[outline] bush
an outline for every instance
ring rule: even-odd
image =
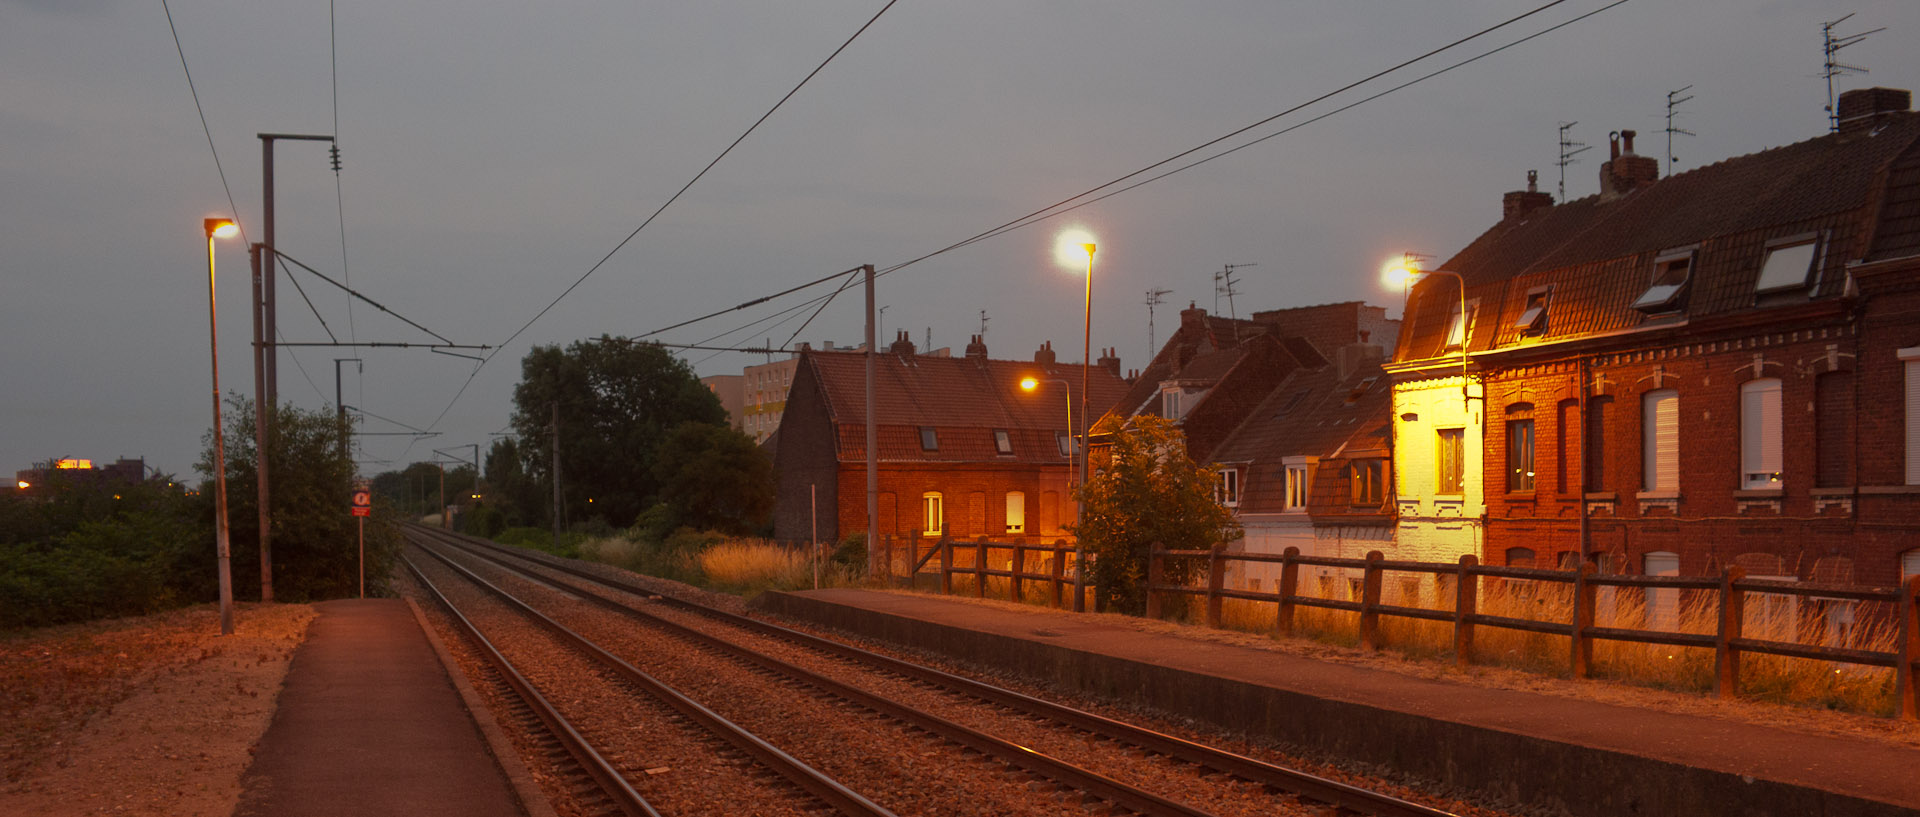
[[[849,535],[841,540],[834,549],[831,558],[832,563],[859,574],[864,574],[868,566],[869,553],[864,532],[858,532]]]

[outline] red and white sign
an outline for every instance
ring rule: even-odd
[[[352,515],[358,517],[366,517],[371,515],[371,499],[370,492],[364,488],[359,488],[352,493]]]

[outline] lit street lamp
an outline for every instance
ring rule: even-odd
[[[1056,240],[1055,257],[1064,265],[1079,266],[1076,249],[1084,252],[1086,265],[1085,298],[1085,312],[1081,401],[1080,451],[1079,482],[1083,491],[1088,479],[1088,392],[1090,372],[1090,356],[1091,298],[1093,278],[1093,262],[1096,246],[1093,235],[1082,230],[1070,230],[1062,233]],[[1085,521],[1076,515],[1075,556],[1075,592],[1073,606],[1074,612],[1084,612],[1084,570],[1085,550],[1078,529]],[[1084,501],[1078,506],[1084,512]]]
[[[1399,263],[1390,262],[1385,271],[1388,282],[1403,288],[1403,298],[1412,285],[1423,276],[1432,275],[1450,276],[1457,282],[1459,291],[1458,316],[1460,331],[1460,344],[1463,403],[1470,400],[1468,384],[1469,318],[1466,306],[1464,278],[1457,272],[1442,270],[1424,270],[1419,268],[1419,254],[1407,252]],[[1403,321],[1406,319],[1403,306]]]
[[[218,374],[217,307],[214,244],[216,238],[230,238],[240,233],[237,224],[229,218],[205,218],[203,224],[207,239],[207,259],[209,287],[210,339],[212,374],[213,433],[215,450],[213,467],[216,484],[216,544],[221,634],[230,635],[234,632],[232,606],[232,584],[230,568],[230,547],[225,475],[224,447]]]

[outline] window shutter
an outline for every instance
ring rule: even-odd
[[[1901,574],[1903,583],[1906,579],[1920,574],[1920,549],[1906,551],[1901,557]]]
[[[1650,491],[1678,491],[1677,478],[1678,450],[1678,392],[1668,389],[1648,393],[1644,399],[1643,451],[1644,472],[1643,489]]]
[[[1776,486],[1771,476],[1781,471],[1780,382],[1777,378],[1749,381],[1741,387],[1742,488],[1764,488]]]
[[[1905,446],[1906,460],[1906,484],[1913,485],[1920,484],[1920,360],[1909,360],[1905,362],[1906,410]]]

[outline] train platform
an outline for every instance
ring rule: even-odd
[[[1064,613],[1043,608],[903,592],[830,589],[761,595],[753,603],[764,611],[999,669],[1054,687],[1132,702],[1360,764],[1394,769],[1447,786],[1486,793],[1506,802],[1574,815],[1920,815],[1920,732],[1910,725],[1889,723],[1888,739],[1852,736],[1477,685],[1307,658],[1120,616]]]
[[[467,817],[520,817],[552,813],[514,756],[505,771],[483,730],[492,728],[491,716],[470,712],[463,679],[448,670],[441,647],[410,603],[400,599],[333,600],[316,605],[319,615],[292,660],[275,715],[245,776],[236,817],[331,817],[344,814]],[[523,795],[534,800],[533,808],[522,807]]]

